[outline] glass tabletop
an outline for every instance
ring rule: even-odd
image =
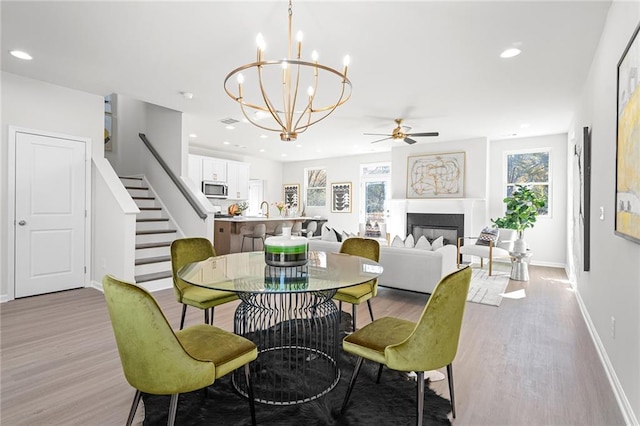
[[[276,267],[266,265],[264,251],[253,252],[237,253],[212,257],[202,261],[185,265],[178,272],[178,276],[187,283],[205,288],[243,293],[287,293],[331,290],[360,284],[376,278],[384,271],[379,263],[362,257],[345,254],[316,251],[309,251],[309,260],[306,265],[294,267]]]

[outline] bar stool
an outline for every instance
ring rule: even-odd
[[[241,251],[244,251],[244,247],[245,239],[247,238],[251,239],[252,245],[252,251],[255,251],[254,244],[255,240],[258,239],[262,240],[263,246],[264,248],[264,241],[266,233],[266,224],[257,224],[254,228],[252,233],[247,234],[243,234],[243,238],[241,247]]]
[[[316,221],[313,221],[309,222],[305,230],[301,232],[308,238],[312,237],[316,231],[317,229],[317,223]]]
[[[302,234],[302,222],[300,221],[295,221],[292,227],[291,231],[291,235],[297,236],[301,236]]]

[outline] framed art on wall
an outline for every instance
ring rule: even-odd
[[[336,213],[351,213],[351,208],[352,186],[351,182],[346,182],[342,183],[331,183],[331,212]]]
[[[464,192],[465,152],[455,152],[453,153],[427,154],[408,157],[407,172],[407,183],[406,194],[407,198],[464,198]]]
[[[284,198],[284,203],[289,206],[289,208],[295,211],[299,206],[300,192],[299,188],[301,187],[297,184],[283,184]]]
[[[640,170],[638,166],[638,154],[640,150],[640,113],[640,78],[638,74],[640,70],[640,37],[638,37],[640,24],[635,30],[618,64],[617,71],[617,123],[616,154],[616,181],[615,234],[634,242],[640,243]]]

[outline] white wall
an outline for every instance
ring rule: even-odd
[[[12,125],[25,128],[92,139],[92,157],[102,157],[103,147],[104,99],[100,96],[69,89],[7,73],[2,71],[1,78],[2,95],[2,112],[0,134],[0,168],[1,172],[0,189],[1,200],[0,215],[0,239],[2,245],[0,249],[0,282],[0,298],[8,294],[8,286],[14,284],[8,282],[8,253],[13,251],[13,247],[7,247],[9,229],[7,221],[9,208],[13,208],[13,200],[8,200],[7,176],[8,164],[7,152],[8,142],[8,126]]]
[[[532,263],[557,267],[564,267],[566,263],[566,249],[565,244],[557,244],[556,241],[566,242],[567,228],[567,149],[568,143],[566,134],[530,138],[510,139],[490,142],[489,181],[491,189],[489,199],[489,219],[504,216],[505,205],[502,201],[506,195],[506,153],[512,151],[532,150],[543,148],[550,150],[550,174],[552,181],[550,197],[551,213],[549,217],[538,217],[535,226],[526,230],[524,236],[528,246],[533,252]],[[554,239],[554,244],[549,244],[550,239]]]
[[[284,163],[283,184],[300,184],[301,198],[305,200],[304,191],[305,168],[325,168],[327,173],[327,203],[325,207],[306,207],[306,216],[313,216],[318,215],[328,219],[327,225],[342,231],[358,233],[359,214],[357,209],[359,205],[360,189],[359,185],[361,164],[392,161],[390,153],[380,153],[355,156],[348,156],[325,159]],[[330,193],[331,184],[336,182],[352,182],[352,192],[353,208],[352,213],[330,213]],[[275,201],[281,201],[283,197],[282,190],[278,197]]]
[[[583,272],[581,260],[570,251],[567,258],[575,258],[577,263],[574,272],[579,299],[587,311],[586,315],[598,345],[602,352],[615,384],[620,392],[628,424],[637,424],[640,417],[640,245],[614,235],[616,140],[616,92],[617,64],[640,19],[640,3],[636,1],[613,1],[574,123],[573,133],[580,136],[583,125],[592,128],[592,147],[591,238],[591,272]],[[611,317],[616,317],[615,338],[611,332]],[[599,220],[599,206],[605,209],[604,220]],[[574,238],[581,237],[574,229]]]

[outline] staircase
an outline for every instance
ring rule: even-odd
[[[121,181],[140,210],[136,220],[135,274],[135,282],[150,290],[172,287],[172,279],[170,249],[171,242],[177,238],[177,232],[171,221],[165,214],[161,205],[149,188],[143,177],[120,177]]]

